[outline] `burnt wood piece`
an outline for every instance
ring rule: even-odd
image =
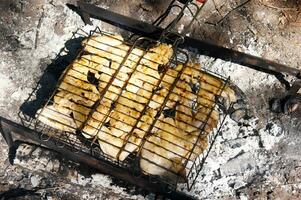
[[[50,137],[47,141],[42,139],[43,137],[43,133],[35,131],[0,116],[0,131],[7,143],[10,148],[14,146],[13,134],[21,135],[24,139],[24,141],[32,141],[43,146],[45,146],[52,150],[61,154],[67,158],[76,162],[84,164],[94,168],[100,171],[105,174],[107,174],[128,182],[134,185],[138,186],[155,193],[172,199],[186,200],[193,200],[194,198],[188,195],[178,191],[170,190],[166,184],[154,183],[150,181],[148,176],[143,175],[137,176],[133,173],[120,167],[112,165],[104,160],[94,157],[90,154],[79,150],[75,150],[73,146],[65,141],[56,138]],[[57,143],[63,143],[63,146],[58,146]]]
[[[179,47],[184,49],[191,50],[200,54],[212,57],[217,58],[239,64],[250,68],[276,76],[282,83],[287,84],[284,79],[282,73],[296,77],[301,79],[301,71],[295,68],[288,67],[288,66],[258,57],[247,54],[217,45],[212,43],[205,40],[201,40],[185,36],[185,41],[181,44],[179,44]],[[79,10],[83,13],[85,13],[91,17],[95,18],[129,31],[139,35],[145,36],[154,39],[159,39],[161,34],[165,30],[161,28],[142,21],[137,20],[117,13],[115,13],[88,3],[78,2]],[[172,39],[177,38],[179,34],[173,33],[169,33],[168,37]]]
[[[294,112],[299,109],[300,109],[301,105],[301,94],[297,92],[300,90],[301,86],[301,80],[296,80],[288,90],[284,93],[283,97],[272,98],[269,103],[271,111],[275,112],[276,113],[283,113],[290,114]]]

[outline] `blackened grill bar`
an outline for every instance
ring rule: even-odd
[[[46,141],[42,139],[43,137],[42,133],[37,132],[13,122],[2,117],[0,117],[0,131],[2,135],[6,141],[12,152],[15,147],[12,133],[16,133],[22,136],[31,142],[44,145],[44,146],[49,148],[56,152],[57,152],[71,160],[85,164],[94,168],[106,174],[117,177],[134,185],[139,186],[155,193],[163,195],[172,199],[185,200],[185,199],[190,200],[194,199],[194,198],[183,193],[176,191],[169,190],[168,185],[164,185],[156,183],[152,183],[149,178],[140,174],[138,176],[117,166],[112,165],[112,163],[108,163],[101,159],[97,159],[90,154],[79,151],[80,152],[75,152],[71,144],[66,143],[60,148],[57,144],[64,142],[55,138],[50,138]]]

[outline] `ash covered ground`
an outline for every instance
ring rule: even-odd
[[[200,62],[203,67],[227,76],[244,92],[254,115],[252,119],[237,123],[228,118],[225,125],[212,150],[194,188],[188,193],[200,199],[300,199],[301,181],[301,141],[298,120],[291,117],[271,114],[268,110],[268,102],[270,98],[281,94],[283,88],[274,77],[231,63],[202,56],[194,56],[194,60]],[[19,123],[18,111],[48,66],[53,63],[59,51],[71,37],[73,32],[80,28],[88,31],[95,27],[85,26],[80,17],[67,7],[65,3],[75,3],[75,1],[42,0],[18,1],[0,1],[0,115]],[[301,18],[299,1],[245,1],[244,6],[240,6],[244,1],[233,0],[227,1],[215,0],[208,3],[189,32],[191,36],[208,40],[227,47],[280,62],[296,68],[301,66]],[[7,147],[0,136],[0,198],[12,197],[11,194],[23,194],[17,199],[153,199],[154,195],[125,185],[110,177],[102,175],[83,166],[64,160],[61,156],[51,152],[23,144],[18,149],[14,166],[9,165],[7,157]],[[158,1],[126,0],[122,1],[105,0],[101,1],[88,1],[122,14],[150,22],[154,20],[166,7],[167,1]],[[112,27],[95,20],[93,24],[107,31],[115,31]],[[190,18],[187,14],[179,24],[179,28],[188,22]]]

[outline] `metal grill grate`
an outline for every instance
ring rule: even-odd
[[[41,140],[46,141],[52,138],[57,138],[57,148],[70,148],[75,152],[84,152],[89,154],[98,159],[103,160],[132,172],[139,176],[143,174],[147,174],[152,182],[161,182],[167,185],[170,190],[175,190],[178,183],[185,181],[188,189],[191,189],[197,177],[219,131],[219,128],[210,127],[210,121],[212,117],[212,112],[220,112],[217,105],[217,100],[230,80],[223,77],[218,76],[224,83],[218,86],[209,84],[205,81],[200,81],[200,90],[203,90],[203,85],[208,85],[212,89],[206,91],[210,98],[206,98],[203,96],[197,96],[212,106],[201,105],[205,110],[201,124],[197,127],[192,127],[199,129],[198,133],[193,136],[193,140],[189,140],[173,132],[162,128],[158,124],[164,124],[168,126],[174,126],[169,124],[161,117],[166,108],[168,103],[172,103],[176,106],[181,106],[184,108],[193,109],[187,105],[171,100],[171,96],[179,95],[179,90],[182,86],[183,82],[181,78],[184,72],[189,66],[187,53],[176,48],[178,40],[174,42],[173,49],[173,54],[168,62],[164,66],[146,58],[145,55],[151,51],[151,47],[160,44],[160,42],[143,37],[137,39],[133,42],[129,41],[126,42],[122,41],[122,44],[128,46],[127,50],[119,49],[119,53],[124,51],[123,55],[114,54],[97,47],[102,45],[92,46],[97,50],[111,55],[107,57],[117,57],[121,59],[113,73],[108,75],[109,79],[101,90],[94,92],[88,91],[77,85],[73,84],[77,81],[78,77],[70,75],[70,71],[79,75],[88,76],[82,72],[78,71],[70,65],[65,69],[49,98],[44,98],[43,109],[49,109],[49,106],[54,106],[58,103],[53,98],[60,98],[59,92],[67,92],[84,101],[89,102],[89,106],[79,103],[80,108],[85,112],[81,112],[76,109],[68,108],[74,113],[86,116],[84,121],[74,119],[74,124],[80,124],[80,126],[74,127],[55,117],[50,120],[65,127],[69,128],[69,131],[62,131],[45,124],[36,118],[41,118],[43,112],[38,112],[35,117],[19,112],[23,125],[35,130],[41,134]],[[102,139],[96,136],[100,133],[105,134],[104,128],[108,119],[118,120],[113,118],[112,113],[117,106],[127,107],[131,104],[123,105],[118,101],[121,97],[127,99],[124,95],[129,84],[150,95],[146,99],[146,103],[142,103],[138,100],[128,98],[128,101],[141,105],[141,109],[137,110],[138,116],[135,118],[128,113],[118,110],[119,114],[133,120],[134,122],[129,132],[125,132],[122,128],[116,128],[125,135],[122,139],[114,134],[109,137],[117,140],[122,140],[122,145],[116,145],[110,140]],[[154,82],[143,82],[146,84],[151,85],[152,91],[129,82],[134,73],[139,71],[139,67],[149,67],[142,62],[152,62],[160,68],[167,68],[161,72],[159,78],[150,75],[146,76]],[[127,79],[123,81],[122,87],[117,92],[113,90],[114,84],[119,77],[118,75],[123,68],[128,67],[129,63],[134,63]],[[156,168],[166,171],[164,175],[151,174],[144,171],[139,164],[142,160]],[[102,31],[98,28],[89,34],[79,30],[74,34],[73,38],[101,35],[109,37],[114,37],[110,34]],[[142,120],[144,115],[149,111],[151,102],[159,104],[153,119],[148,123]],[[96,141],[100,141],[104,144],[110,145],[118,150],[115,159],[101,150],[101,145]],[[158,95],[154,91],[160,87],[163,83],[168,86],[167,91],[162,97],[163,102],[154,102],[154,96]],[[39,98],[40,83],[27,100],[27,102],[33,101]],[[180,165],[183,169],[176,171],[162,164],[162,160],[175,166]],[[95,75],[99,71],[82,63],[77,64]],[[170,140],[155,133],[154,130],[160,131],[169,137],[175,139],[176,141]],[[84,131],[86,126],[89,126],[96,131],[95,135]],[[58,114],[70,119],[70,114],[50,109],[53,112],[59,112]],[[88,53],[82,50],[78,53],[78,58],[82,58]],[[158,152],[159,151],[178,159],[170,161],[170,157],[166,157]],[[166,146],[161,146],[153,141],[159,140],[166,143]],[[116,60],[106,58],[108,65],[112,65]],[[209,73],[198,69],[201,74],[208,76],[214,76]],[[201,140],[207,140],[208,148],[202,146]],[[130,154],[124,159],[118,159],[122,153]],[[92,119],[97,122],[97,127],[88,123]],[[136,150],[128,150],[127,145],[134,145]],[[178,121],[184,125],[193,126],[183,120]],[[140,55],[135,54],[134,49],[141,50],[142,54]],[[98,107],[106,107],[105,112],[98,111]],[[145,129],[137,126],[141,123],[147,124]],[[143,152],[153,155],[152,157],[143,157]],[[87,62],[99,65],[100,63],[88,59]],[[74,88],[72,92],[63,86],[67,84],[69,88]],[[134,132],[138,130],[145,134],[138,135]],[[184,116],[187,114],[178,110],[176,112]],[[181,133],[190,134],[187,130],[180,130]],[[125,126],[130,124],[126,121],[121,121]],[[82,94],[87,93],[91,94],[89,98]],[[91,85],[90,81],[79,80]],[[219,127],[222,125],[224,119],[220,120]],[[108,98],[109,92],[114,99]],[[200,148],[204,152],[199,156]],[[185,145],[180,144],[176,140],[185,143]],[[96,114],[103,119],[95,118]],[[180,129],[178,125],[172,128]],[[138,141],[140,142],[133,142],[133,138]],[[110,102],[104,105],[104,101]],[[167,82],[168,78],[173,81]],[[146,97],[137,95],[142,98]],[[44,116],[50,118],[52,116]],[[225,117],[221,115],[220,118]]]

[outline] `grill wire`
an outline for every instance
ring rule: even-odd
[[[138,153],[131,153],[125,160],[121,161],[114,159],[107,155],[100,149],[100,145],[96,142],[96,138],[92,139],[87,139],[75,129],[71,132],[61,131],[51,127],[37,120],[37,116],[31,116],[21,112],[19,114],[22,120],[23,125],[42,133],[41,138],[43,141],[47,141],[52,137],[56,138],[59,142],[56,144],[58,148],[65,148],[72,149],[74,153],[81,151],[89,154],[98,159],[104,160],[112,164],[133,172],[138,176],[143,174],[139,166],[139,159],[141,159],[139,153],[144,148],[143,144],[147,141],[148,134],[145,134],[143,138],[138,138],[142,141],[138,147]],[[205,128],[210,117],[211,112],[216,111],[220,112],[216,101],[214,105],[200,128],[200,131],[196,142],[186,141],[193,143],[193,147],[191,150],[187,150],[190,156],[182,156],[172,149],[166,149],[164,150],[183,158],[185,161],[185,169],[187,173],[187,177],[185,177],[188,191],[190,190],[194,184],[208,155],[224,121],[225,115],[220,116],[221,119],[218,128],[216,128],[210,133],[206,133]],[[180,179],[181,175],[174,172],[164,166],[162,166],[151,160],[144,158],[145,160],[174,174],[173,178],[161,176],[149,175],[150,181],[155,182],[160,182],[166,184],[170,190],[175,190]],[[69,65],[60,78],[54,90],[48,99],[43,99],[44,110],[49,105],[55,104],[53,98],[59,90],[64,90],[61,86],[64,81],[64,77],[68,76],[68,71],[71,70],[72,65]],[[176,50],[173,57],[170,61],[170,66],[173,67],[179,64],[185,64],[188,60],[186,52],[180,50]],[[196,157],[196,159],[191,159],[191,154],[198,154],[193,151],[196,147],[203,148],[198,144],[200,139],[203,135],[208,135],[208,146],[201,155]],[[102,31],[98,28],[88,34],[81,30],[78,30],[73,36],[73,38],[80,37],[85,37],[97,34],[110,36],[110,34]],[[134,45],[127,43],[129,45],[134,48],[143,48],[143,46],[148,46],[158,42],[142,37],[143,43]],[[39,92],[42,88],[39,82],[38,84],[26,102],[35,101],[39,96]],[[224,80],[224,84],[219,88],[215,88],[216,93],[211,93],[216,97],[214,102],[222,92],[224,87],[229,83],[229,79],[219,76],[220,79]],[[175,80],[171,86],[165,99],[167,100],[170,94],[174,94],[173,89],[175,87],[181,73],[179,71],[178,77],[174,77]],[[149,134],[159,119],[157,115],[152,123],[148,132]],[[171,141],[166,141],[180,148],[184,148]],[[96,107],[95,107],[89,111],[92,112],[90,113],[97,112]],[[127,151],[124,144],[120,151]],[[105,141],[101,141],[114,146],[110,141]],[[81,50],[79,53],[79,57],[85,53]],[[125,144],[130,142],[127,137],[124,143]],[[101,127],[94,127],[92,127],[99,131]],[[160,82],[164,81],[162,75],[159,81]],[[103,94],[104,94],[108,91],[109,85],[108,86]],[[166,106],[162,105],[159,112]],[[66,53],[64,49],[60,54]],[[121,93],[115,95],[121,96],[123,94]],[[68,126],[59,121],[56,122]],[[208,73],[210,72],[202,71],[202,73]],[[93,116],[90,114],[88,120]],[[165,157],[161,155],[157,154],[159,157]],[[83,90],[77,87],[78,91]],[[101,126],[103,126],[104,122],[101,122]],[[109,116],[108,112],[104,115]],[[138,118],[136,125],[138,124],[139,120]],[[131,136],[132,132],[127,135]],[[106,100],[112,101],[110,98]],[[167,104],[165,100],[163,104]],[[166,133],[164,134],[174,134],[172,133]],[[123,61],[127,58],[125,57]],[[59,111],[53,110],[55,112]]]
[[[189,58],[188,52],[178,49],[177,45],[183,41],[180,35],[176,40],[168,41],[168,31],[164,31],[159,41],[155,41],[145,37],[129,37],[124,44],[130,47],[125,56],[115,55],[123,58],[122,60],[108,83],[99,94],[100,98],[93,102],[93,106],[87,109],[89,113],[81,113],[87,115],[86,121],[81,121],[82,126],[75,128],[70,126],[71,131],[61,131],[45,124],[38,120],[42,112],[28,114],[28,112],[20,111],[19,115],[23,125],[36,131],[41,133],[41,140],[46,141],[53,137],[58,141],[56,147],[71,149],[74,153],[81,152],[87,153],[95,158],[106,162],[110,164],[131,172],[136,176],[144,176],[145,174],[139,165],[142,150],[151,152],[157,156],[164,159],[169,159],[145,147],[145,143],[151,143],[148,139],[149,136],[160,137],[150,133],[155,129],[161,129],[156,126],[156,122],[160,121],[159,117],[165,107],[170,95],[176,94],[174,90],[178,83],[181,75],[187,65]],[[163,42],[172,43],[173,55],[169,61],[168,65],[170,70],[176,71],[176,66],[180,64],[184,66],[177,72],[177,76],[173,77],[165,70],[157,81],[156,87],[165,82],[164,77],[169,76],[174,79],[168,90],[167,94],[157,113],[146,132],[142,138],[133,135],[133,131],[137,129],[143,130],[137,127],[144,113],[147,109],[151,100],[155,93],[152,91],[146,91],[153,93],[145,105],[136,121],[135,125],[126,136],[121,147],[116,146],[108,140],[101,140],[103,142],[120,149],[117,157],[123,152],[128,152],[129,156],[123,161],[117,160],[111,157],[102,151],[98,142],[97,134],[93,138],[88,139],[83,136],[85,126],[92,126],[87,122],[92,118],[97,121],[98,119],[93,118],[93,114],[98,112],[97,107],[101,104],[101,100],[111,101],[111,105],[115,104],[117,100],[113,101],[105,96],[109,92],[114,93],[110,87],[114,80],[118,79],[117,74],[133,54],[130,50],[136,48],[144,51],[143,56],[134,55],[138,58],[135,64],[134,70],[131,73],[121,89],[121,92],[114,94],[119,98],[124,98],[122,94],[129,82],[131,76],[137,68],[144,56],[152,47]],[[206,130],[212,112],[222,113],[218,106],[219,100],[224,89],[229,83],[229,79],[208,71],[202,70],[201,73],[212,75],[224,81],[223,84],[218,87],[205,82],[199,82],[202,90],[202,84],[209,84],[213,91],[206,91],[215,98],[209,99],[199,96],[197,96],[205,101],[212,101],[213,105],[200,126],[196,141],[184,141],[193,144],[192,148],[188,150],[172,141],[167,140],[163,138],[159,138],[173,146],[188,151],[185,156],[179,154],[176,149],[170,149],[160,146],[165,151],[181,158],[186,173],[185,177],[181,174],[177,173],[154,161],[144,157],[143,159],[154,165],[167,171],[171,176],[166,176],[148,175],[149,181],[162,184],[169,191],[176,190],[178,184],[184,182],[179,180],[184,178],[188,191],[193,187],[207,157],[218,135],[226,117],[226,114],[220,114],[218,126],[208,133]],[[68,65],[64,70],[56,84],[51,83],[45,94],[41,95],[41,91],[45,90],[45,84],[41,80],[25,102],[39,102],[35,104],[40,108],[46,109],[47,106],[56,104],[54,98],[58,91],[64,91],[62,84],[68,85],[75,88],[74,91],[80,92],[84,89],[65,81],[65,77],[70,76],[69,71],[80,74],[81,72],[72,69],[72,65]],[[98,27],[95,30],[88,33],[80,29],[73,34],[72,40],[79,40],[95,35],[104,35],[108,37],[113,37],[112,34],[102,31]],[[98,133],[105,124],[107,118],[112,118],[109,112],[113,110],[113,106],[106,108],[110,111],[106,113],[97,113],[104,116],[104,120],[99,121],[100,126],[92,128]],[[154,24],[159,25],[175,6],[170,6],[169,10],[155,21]],[[130,143],[137,146],[137,151],[133,153],[124,148]],[[207,137],[208,146],[205,149],[199,144],[203,137]],[[179,21],[183,15],[183,9],[178,17],[171,24],[167,26],[167,30]],[[70,53],[66,46],[60,53],[56,59]],[[138,145],[130,141],[130,137],[135,137],[142,141]],[[77,58],[81,58],[86,53],[81,49],[76,53]],[[196,147],[204,150],[200,156],[195,152]],[[52,120],[65,126],[69,126],[58,120],[53,118]],[[171,132],[164,132],[178,138],[180,137]],[[74,58],[69,58],[68,63],[74,62]],[[53,65],[54,70],[60,67],[60,66]],[[82,98],[77,92],[72,94]],[[69,77],[76,80],[78,77]],[[86,60],[89,62],[96,62],[92,60]],[[130,98],[129,101],[136,101]],[[196,16],[192,16],[194,21]],[[63,112],[58,114],[65,115]],[[152,145],[158,146],[153,142]],[[96,71],[91,68],[90,71]],[[58,112],[56,109],[52,112]],[[78,112],[76,109],[72,112]],[[122,113],[124,116],[128,113]],[[106,53],[112,54],[111,51]],[[87,68],[90,66],[82,66]],[[155,77],[148,77],[155,79]],[[122,105],[126,107],[129,105]],[[86,100],[91,101],[91,99]],[[206,107],[206,105],[201,106]]]

